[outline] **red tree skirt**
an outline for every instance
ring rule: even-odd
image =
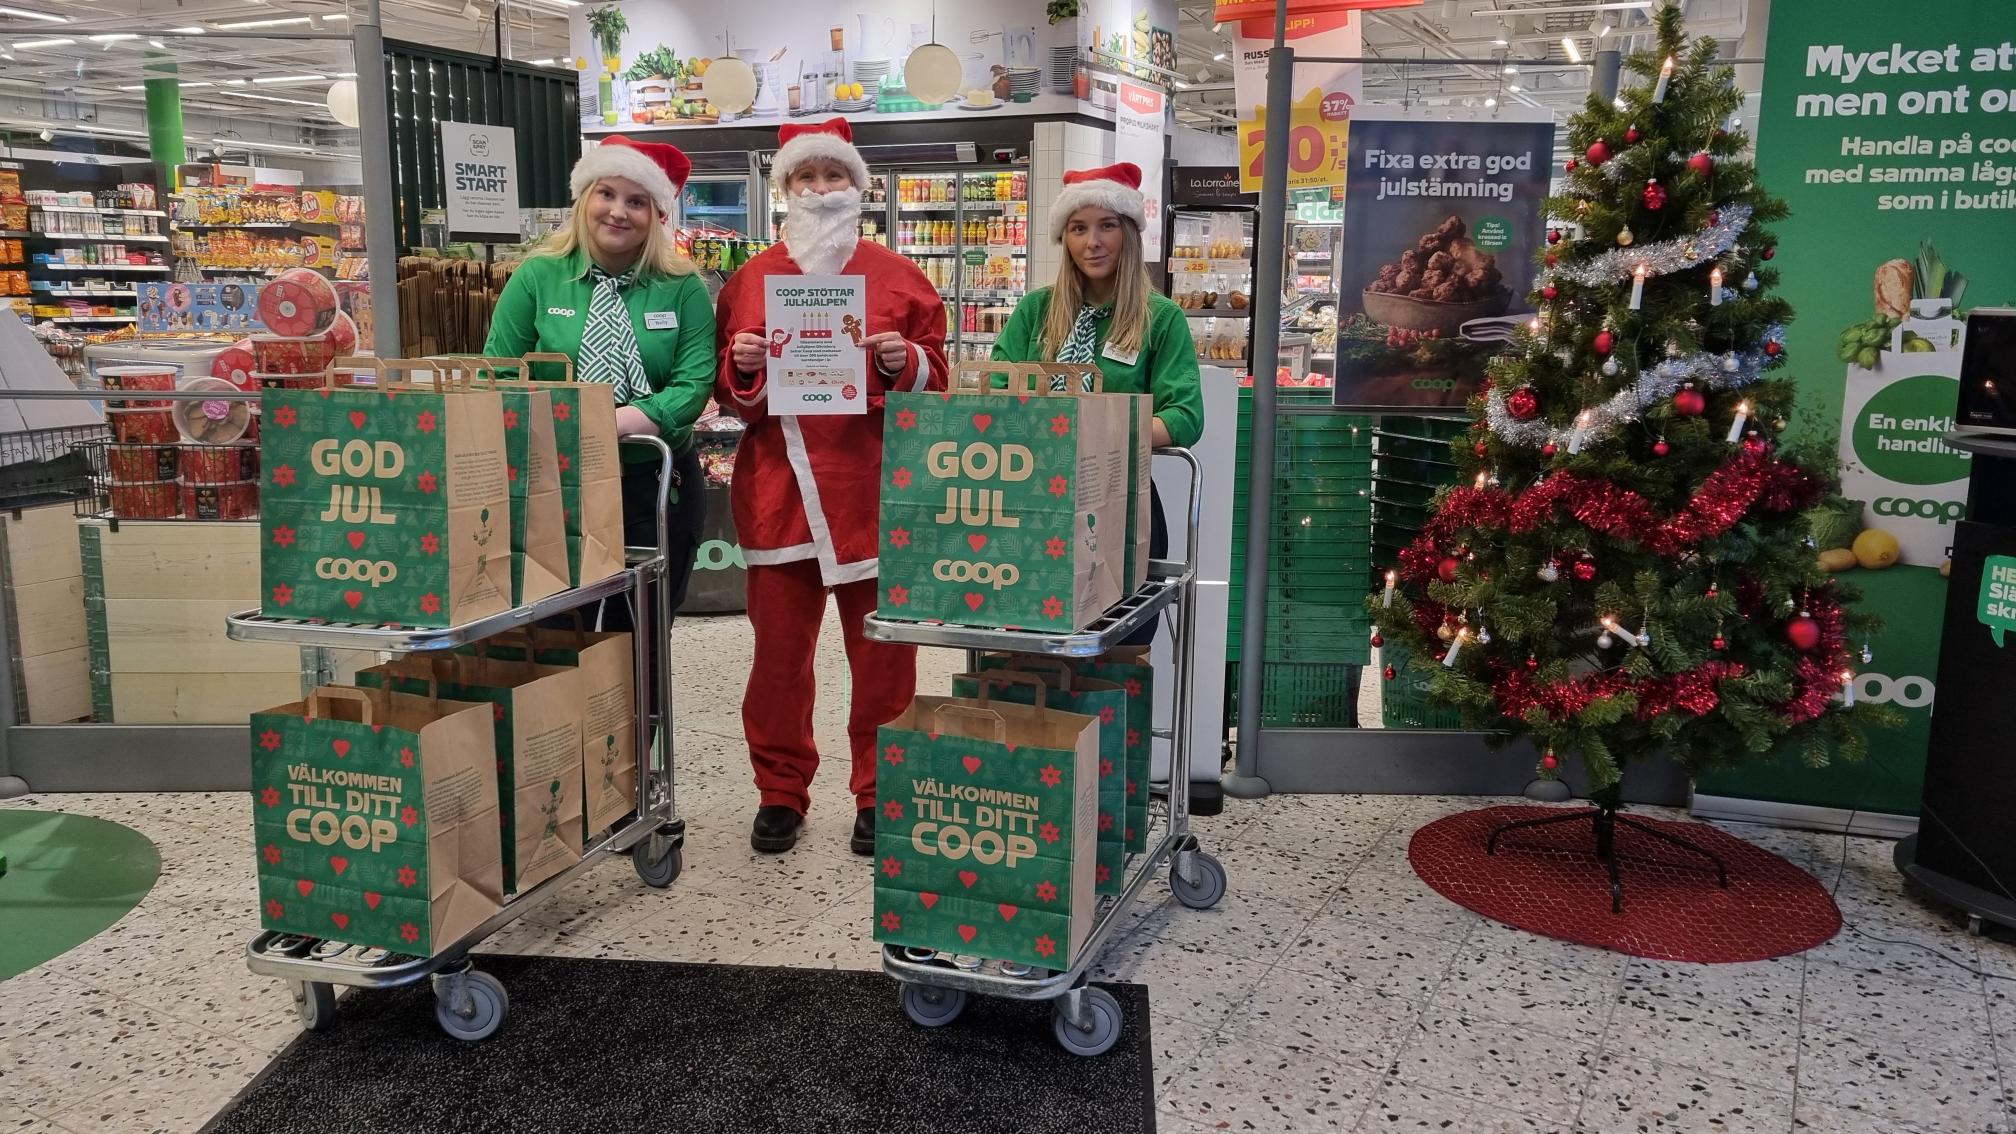
[[[1656,959],[1701,963],[1756,961],[1796,953],[1826,942],[1841,929],[1841,916],[1829,893],[1810,874],[1777,855],[1704,824],[1632,817],[1686,838],[1718,854],[1729,869],[1729,889],[1720,889],[1708,861],[1619,824],[1615,834],[1623,882],[1623,913],[1613,915],[1607,869],[1594,855],[1593,824],[1569,823],[1510,832],[1499,839],[1496,856],[1485,854],[1490,830],[1505,822],[1561,814],[1561,809],[1501,805],[1453,814],[1419,829],[1410,841],[1409,858],[1419,878],[1445,897],[1485,917],[1538,934]]]

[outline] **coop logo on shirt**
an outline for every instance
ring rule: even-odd
[[[557,307],[549,307],[545,310],[547,315],[554,316],[571,318],[577,315],[576,309]]]

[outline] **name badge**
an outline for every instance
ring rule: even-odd
[[[1132,365],[1137,361],[1139,354],[1139,348],[1123,351],[1114,344],[1109,342],[1101,352],[1104,357],[1126,365]]]
[[[679,325],[677,311],[653,311],[645,313],[645,327],[650,330],[668,330],[677,329]]]

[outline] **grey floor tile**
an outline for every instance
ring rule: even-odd
[[[1298,1134],[1305,1131],[1352,1131],[1377,1087],[1378,1077],[1370,1071],[1340,1066],[1320,1056],[1234,1042],[1208,1040],[1193,1065],[1173,1081],[1159,1098],[1159,1110],[1222,1128]]]
[[[1591,1134],[1617,1134],[1625,1131],[1670,1134],[1785,1134],[1792,1128],[1793,1094],[1703,1074],[1690,1068],[1644,1062],[1607,1055],[1597,1063],[1576,1128]]]
[[[1880,1030],[1870,1039],[1810,1024],[1800,1038],[1799,1093],[1824,1101],[1838,1110],[1934,1131],[1987,1132],[2008,1121],[2002,1079],[1986,1044],[1971,1052],[1915,1050],[1905,1044],[1894,1042]]]
[[[1493,1107],[1535,1115],[1568,1128],[1578,1112],[1596,1055],[1596,1048],[1538,1034],[1512,1023],[1431,1008],[1416,1026],[1396,1060],[1393,1075],[1406,1082],[1459,1094]]]
[[[1148,985],[1157,1009],[1208,1029],[1217,1029],[1247,1004],[1268,970],[1266,965],[1198,950],[1169,948],[1141,954],[1108,954],[1096,961],[1091,970],[1092,979],[1132,981]]]
[[[1360,1134],[1468,1134],[1477,1128],[1473,1123],[1472,1115],[1481,1105],[1468,1097],[1413,1085],[1395,1079],[1386,1079],[1364,1114],[1358,1128]]]
[[[1805,993],[1804,1022],[1809,1029],[1816,1027],[1885,1040],[1905,1051],[1971,1053],[1986,1047],[1990,1033],[1989,1009],[1981,981],[1970,978],[1950,986],[1925,984],[1817,969],[1809,973]]]
[[[235,1044],[207,1045],[183,1057],[134,1068],[108,1090],[53,1112],[51,1119],[72,1134],[182,1134],[199,1128],[233,1096],[250,1082],[269,1061],[263,1052]]]
[[[1509,951],[1468,942],[1460,952],[1434,999],[1435,1008],[1520,1022],[1536,1031],[1591,1044],[1602,1037],[1621,988],[1628,958],[1620,954],[1551,939],[1530,937],[1528,947]]]
[[[1683,966],[1632,959],[1605,1037],[1605,1052],[1643,1063],[1674,1065],[1771,1089],[1784,1089],[1791,1081],[1798,1058],[1799,1025],[1796,972],[1789,987],[1782,987],[1777,977],[1757,973],[1722,976],[1717,971],[1731,966]]]
[[[1326,915],[1314,918],[1280,962],[1283,968],[1330,977],[1352,987],[1389,996],[1425,999],[1441,985],[1462,946],[1460,942],[1382,928],[1359,921]]]
[[[1401,1048],[1411,1037],[1421,1009],[1416,1001],[1350,987],[1327,977],[1277,967],[1261,981],[1246,1004],[1225,1024],[1225,1034],[1232,1040],[1322,1056],[1347,1066],[1379,1072],[1386,1071]]]

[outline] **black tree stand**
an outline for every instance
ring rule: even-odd
[[[1539,818],[1512,821],[1495,827],[1487,840],[1487,855],[1494,855],[1500,837],[1513,830],[1589,821],[1594,826],[1595,856],[1607,867],[1612,898],[1612,913],[1622,912],[1622,887],[1619,862],[1615,847],[1616,827],[1620,824],[1707,859],[1715,868],[1720,888],[1728,889],[1728,875],[1724,862],[1711,851],[1683,837],[1666,832],[1621,813],[1621,786],[1614,785],[1591,793],[1592,808]]]

